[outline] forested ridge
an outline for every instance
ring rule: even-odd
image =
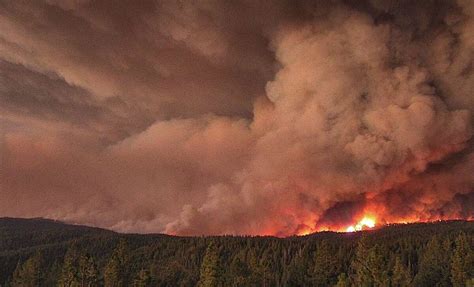
[[[5,286],[229,286],[474,286],[474,221],[449,221],[388,226],[380,229],[353,233],[320,232],[310,235],[285,238],[228,236],[210,237],[181,237],[158,234],[141,235],[137,234],[121,234],[97,228],[71,225],[44,219],[22,219],[2,218],[0,222],[0,285]]]

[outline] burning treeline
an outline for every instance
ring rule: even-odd
[[[122,54],[114,55],[123,62],[97,69],[86,63],[81,66],[82,75],[67,69],[68,56],[43,68],[90,92],[93,97],[101,98],[105,107],[135,120],[135,110],[149,116],[139,128],[130,127],[125,136],[116,131],[121,122],[113,117],[99,127],[111,134],[106,145],[84,127],[68,133],[83,140],[72,143],[62,137],[64,130],[52,128],[39,137],[14,130],[5,132],[3,144],[7,160],[2,193],[12,203],[20,194],[32,201],[52,198],[53,194],[44,194],[49,182],[62,200],[50,203],[47,208],[28,203],[29,211],[5,209],[7,213],[47,216],[128,231],[156,231],[177,234],[266,234],[282,236],[324,230],[353,231],[382,224],[447,219],[472,219],[474,212],[474,155],[472,151],[472,112],[474,108],[472,59],[474,54],[474,1],[318,1],[276,2],[268,6],[244,1],[232,8],[246,11],[236,18],[216,0],[204,3],[160,4],[156,18],[140,14],[149,29],[188,53],[177,63],[175,58],[158,58],[150,67],[161,66],[159,85],[132,70],[125,80],[115,70],[137,64]],[[13,63],[49,58],[51,50],[42,46],[37,59],[19,53],[6,57]],[[41,187],[32,182],[20,182],[21,176],[40,168],[42,172]],[[9,40],[20,46],[37,47],[35,41],[9,35]],[[71,8],[76,14],[92,16],[84,3]],[[120,101],[134,107],[129,110],[109,99],[114,92],[121,95]],[[205,76],[192,63],[194,58],[209,66]],[[247,111],[228,107],[246,102],[252,103]],[[125,46],[123,53],[136,54],[136,47]],[[173,83],[169,77],[189,79],[183,83]],[[89,77],[95,77],[102,85],[89,83]],[[213,94],[216,89],[223,95],[221,102]],[[255,75],[256,83],[248,79],[248,75]],[[64,166],[67,173],[55,174]],[[233,96],[235,89],[245,95]],[[119,94],[125,86],[129,93]],[[81,158],[79,166],[71,164]],[[72,180],[76,185],[62,184]],[[89,60],[95,55],[82,55]],[[84,182],[77,178],[92,179]]]

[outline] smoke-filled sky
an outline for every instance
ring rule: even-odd
[[[473,148],[474,74],[474,0],[407,1],[373,0],[333,1],[236,1],[202,0],[194,1],[0,0],[0,216],[45,217],[128,232],[162,232],[185,235],[214,234],[268,234],[281,236],[324,229],[338,229],[369,213],[382,223],[474,217],[474,152]]]

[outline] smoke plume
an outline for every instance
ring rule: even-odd
[[[0,216],[45,217],[131,232],[161,232],[184,235],[215,234],[266,234],[282,236],[326,229],[339,230],[368,212],[381,223],[390,223],[474,217],[474,155],[472,146],[474,99],[474,2],[468,0],[450,1],[245,1],[156,1],[47,0],[41,1],[0,1]]]

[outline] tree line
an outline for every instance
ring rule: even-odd
[[[472,221],[463,230],[449,225],[427,226],[401,226],[390,229],[350,234],[324,233],[310,236],[281,239],[272,237],[182,237],[134,235],[111,235],[91,238],[79,238],[57,245],[34,248],[28,256],[20,257],[11,272],[6,278],[4,286],[68,286],[72,287],[81,286],[283,286],[394,286],[474,286],[474,227]],[[0,262],[9,256],[0,256]],[[9,254],[10,258],[17,258],[15,254]]]

